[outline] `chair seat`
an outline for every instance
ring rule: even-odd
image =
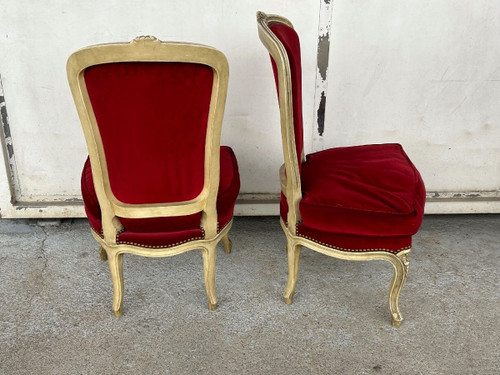
[[[192,240],[203,239],[205,235],[200,228],[201,212],[186,216],[139,219],[119,218],[125,229],[117,237],[117,243],[124,243],[153,248],[169,247]],[[231,220],[236,199],[239,191],[240,183],[237,161],[232,149],[226,146],[220,146],[220,178],[217,202],[218,226],[220,230]],[[90,160],[86,160],[82,174],[82,194],[87,215],[92,229],[100,235],[102,235],[101,213],[93,182]]]
[[[397,251],[411,246],[411,236],[416,233],[422,222],[425,199],[425,190],[422,178],[399,144],[379,144],[329,149],[308,155],[301,168],[302,198],[299,207],[302,221],[298,226],[298,234],[329,246],[350,250],[371,250],[380,249]],[[287,211],[287,207],[282,207],[282,214]]]

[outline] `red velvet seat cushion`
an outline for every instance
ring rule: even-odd
[[[298,234],[330,246],[354,250],[371,249],[384,249],[394,251],[411,246],[411,236],[416,233],[422,222],[425,202],[425,188],[420,175],[399,144],[380,144],[330,149],[308,155],[306,160],[302,165],[301,177],[303,197],[299,205],[302,221],[298,226]],[[286,221],[286,200],[282,196],[281,214]]]
[[[167,217],[140,219],[119,218],[125,229],[118,237],[118,243],[128,243],[150,247],[166,247],[191,240],[203,238],[204,234],[200,228],[201,213],[177,217]],[[217,205],[219,229],[221,229],[231,220],[236,199],[240,186],[239,172],[235,155],[231,148],[222,145],[220,155],[220,179]],[[88,158],[83,169],[81,182],[82,194],[88,219],[91,226],[98,234],[102,232],[101,213],[94,187],[91,168]]]

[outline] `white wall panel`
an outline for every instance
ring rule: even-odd
[[[309,94],[304,103],[308,113],[312,112],[316,60],[315,55],[319,2],[269,1],[237,2],[223,0],[206,2],[191,0],[150,1],[144,2],[129,0],[71,2],[63,1],[34,2],[26,0],[4,1],[0,2],[0,71],[11,136],[12,148],[7,149],[8,159],[14,152],[14,192],[17,209],[11,207],[9,190],[4,187],[2,191],[2,216],[38,216],[80,215],[83,211],[72,203],[80,199],[79,182],[81,168],[86,155],[85,144],[66,80],[65,71],[66,58],[74,51],[91,44],[115,41],[128,41],[139,35],[153,35],[162,40],[189,41],[215,46],[226,54],[230,67],[230,81],[223,132],[222,142],[234,148],[240,167],[243,197],[254,199],[274,197],[280,188],[277,173],[282,157],[276,94],[268,55],[258,39],[255,15],[257,10],[286,14],[295,21],[301,32],[304,45],[304,85]],[[36,202],[40,207],[30,208]],[[7,178],[2,170],[2,180]]]
[[[279,193],[278,168],[283,163],[275,88],[268,56],[258,38],[255,17],[256,10],[285,15],[292,20],[301,36],[303,58],[305,142],[306,151],[340,145],[393,141],[402,143],[422,173],[429,190],[439,203],[428,205],[428,212],[499,212],[500,163],[500,51],[497,38],[500,33],[500,3],[483,0],[471,2],[465,0],[404,2],[396,0],[370,1],[324,0],[306,1],[276,0],[241,2],[226,0],[203,1],[189,0],[150,1],[112,0],[62,1],[0,0],[0,98],[0,104],[9,116],[2,121],[7,138],[4,153],[14,169],[13,190],[9,190],[10,168],[0,170],[0,210],[3,217],[40,217],[81,215],[79,180],[86,149],[65,76],[65,61],[73,51],[91,44],[115,41],[128,41],[139,35],[153,35],[162,40],[191,41],[214,46],[226,54],[230,67],[230,79],[222,141],[236,150],[242,181],[242,200],[235,211],[240,214],[277,214],[277,205],[255,205],[258,201],[267,202]],[[318,24],[321,12],[322,32],[330,32],[329,68],[326,82],[317,81]],[[324,136],[318,136],[316,122],[318,92],[325,87],[327,95]],[[333,15],[331,23],[328,15],[331,8]]]
[[[336,1],[332,22],[325,132],[321,140],[315,143],[315,148],[366,143],[400,142],[423,175],[431,202],[443,199],[440,203],[426,205],[434,212],[499,212],[500,182],[500,50],[497,43],[500,32],[500,2],[486,1],[431,1],[405,2],[397,0],[379,1]]]

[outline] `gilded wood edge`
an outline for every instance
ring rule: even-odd
[[[278,76],[279,103],[282,140],[283,149],[286,172],[287,170],[286,188],[282,191],[287,199],[289,208],[287,222],[291,231],[295,234],[295,226],[301,219],[298,205],[302,197],[300,176],[295,141],[293,115],[293,100],[292,98],[290,64],[286,50],[281,42],[269,28],[269,24],[274,23],[281,23],[293,28],[292,23],[284,17],[277,15],[269,15],[259,11],[257,14],[258,34],[261,41],[266,48],[276,64]],[[304,160],[304,152],[302,152],[301,159]]]
[[[215,199],[217,195],[220,171],[219,158],[220,136],[228,84],[229,69],[227,59],[223,53],[212,47],[192,43],[174,42],[163,42],[152,36],[141,36],[129,42],[100,44],[83,48],[75,52],[68,58],[67,65],[68,80],[84,133],[91,162],[95,188],[102,212],[103,228],[104,236],[110,245],[114,244],[116,234],[122,227],[116,223],[116,216],[138,218],[187,215],[203,211],[202,222],[205,232],[212,236],[217,232],[217,216]],[[204,175],[206,180],[199,196],[190,201],[170,203],[135,205],[126,204],[117,200],[111,190],[102,142],[83,77],[83,73],[86,68],[98,64],[128,61],[167,61],[198,63],[210,66],[214,72],[214,79],[207,126]]]
[[[293,25],[291,21],[285,17],[275,14],[268,14],[262,11],[257,11],[256,14],[257,22],[262,25],[266,25],[266,26],[271,23],[281,23],[293,28]]]

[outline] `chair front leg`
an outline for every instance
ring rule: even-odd
[[[389,294],[389,306],[392,318],[392,325],[395,327],[399,327],[403,321],[403,317],[399,309],[399,295],[406,281],[409,269],[409,265],[410,249],[401,252],[396,255],[391,262],[394,267],[394,275],[391,284]]]
[[[215,284],[215,275],[216,253],[216,244],[213,244],[201,249],[202,250],[203,264],[205,284],[208,302],[209,310],[215,310],[218,302],[216,293]]]
[[[289,238],[287,241],[288,267],[288,281],[285,289],[284,296],[285,302],[288,304],[292,304],[293,298],[298,276],[299,260],[302,246],[295,243]]]
[[[228,234],[226,234],[223,238],[222,236],[222,241],[224,248],[225,252],[229,254],[230,252],[231,254],[232,246],[232,242],[229,238]]]
[[[112,251],[111,252],[107,251],[108,258],[108,262],[112,281],[113,289],[113,299],[112,310],[117,318],[122,315],[123,293],[124,286],[123,277],[123,254]]]

